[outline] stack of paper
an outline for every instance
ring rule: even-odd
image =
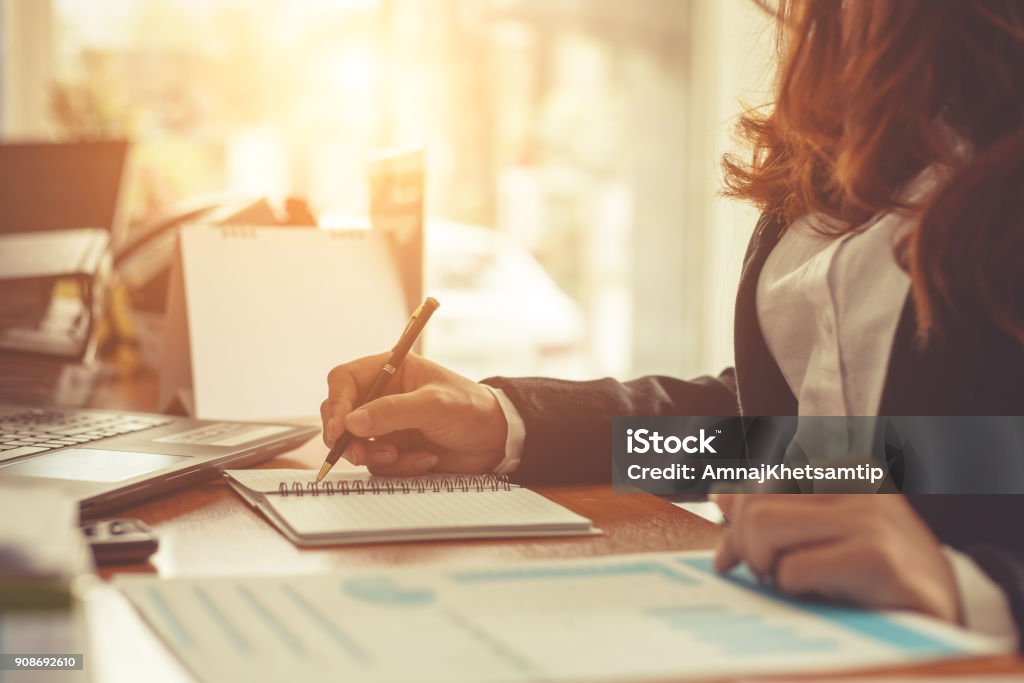
[[[0,609],[68,606],[71,602],[71,581],[89,569],[89,559],[78,526],[78,506],[75,499],[54,488],[0,485],[0,517],[3,521],[0,531]]]

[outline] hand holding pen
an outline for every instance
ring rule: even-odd
[[[329,396],[321,405],[325,444],[332,448],[321,472],[325,475],[341,456],[358,465],[367,465],[374,474],[386,476],[415,476],[433,470],[466,473],[492,472],[504,456],[507,425],[501,407],[490,389],[408,351],[436,306],[436,301],[428,298],[414,316],[392,353],[370,356],[335,367],[328,375]],[[417,323],[417,316],[429,306],[429,313]],[[384,369],[385,364],[395,369],[393,374]]]

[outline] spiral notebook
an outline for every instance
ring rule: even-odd
[[[315,470],[231,470],[224,472],[229,484],[294,543],[301,546],[313,546],[393,541],[581,535],[599,533],[587,519],[537,493],[509,482],[507,478],[490,475],[429,475],[411,478],[381,478],[362,473],[334,473],[319,484],[314,483]]]

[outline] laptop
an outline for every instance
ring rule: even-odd
[[[84,409],[38,408],[0,404],[0,483],[47,483],[59,486],[79,500],[81,518],[94,517],[123,506],[215,476],[225,469],[251,466],[302,444],[319,431],[316,427],[284,424],[216,421],[142,413]]]

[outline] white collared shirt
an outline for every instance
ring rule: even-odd
[[[806,216],[792,223],[766,260],[757,285],[756,303],[758,319],[766,344],[797,401],[799,415],[877,416],[885,382],[891,349],[910,286],[910,278],[897,262],[894,249],[898,240],[914,227],[914,216],[894,210],[836,238],[816,232],[815,225],[829,225],[819,216]],[[945,548],[957,581],[967,628],[1015,641],[1017,633],[1005,594],[967,555]],[[909,204],[921,200],[938,188],[949,175],[942,167],[929,167],[909,184],[900,197]],[[845,442],[846,432],[829,435],[827,447],[856,452],[864,445]]]

